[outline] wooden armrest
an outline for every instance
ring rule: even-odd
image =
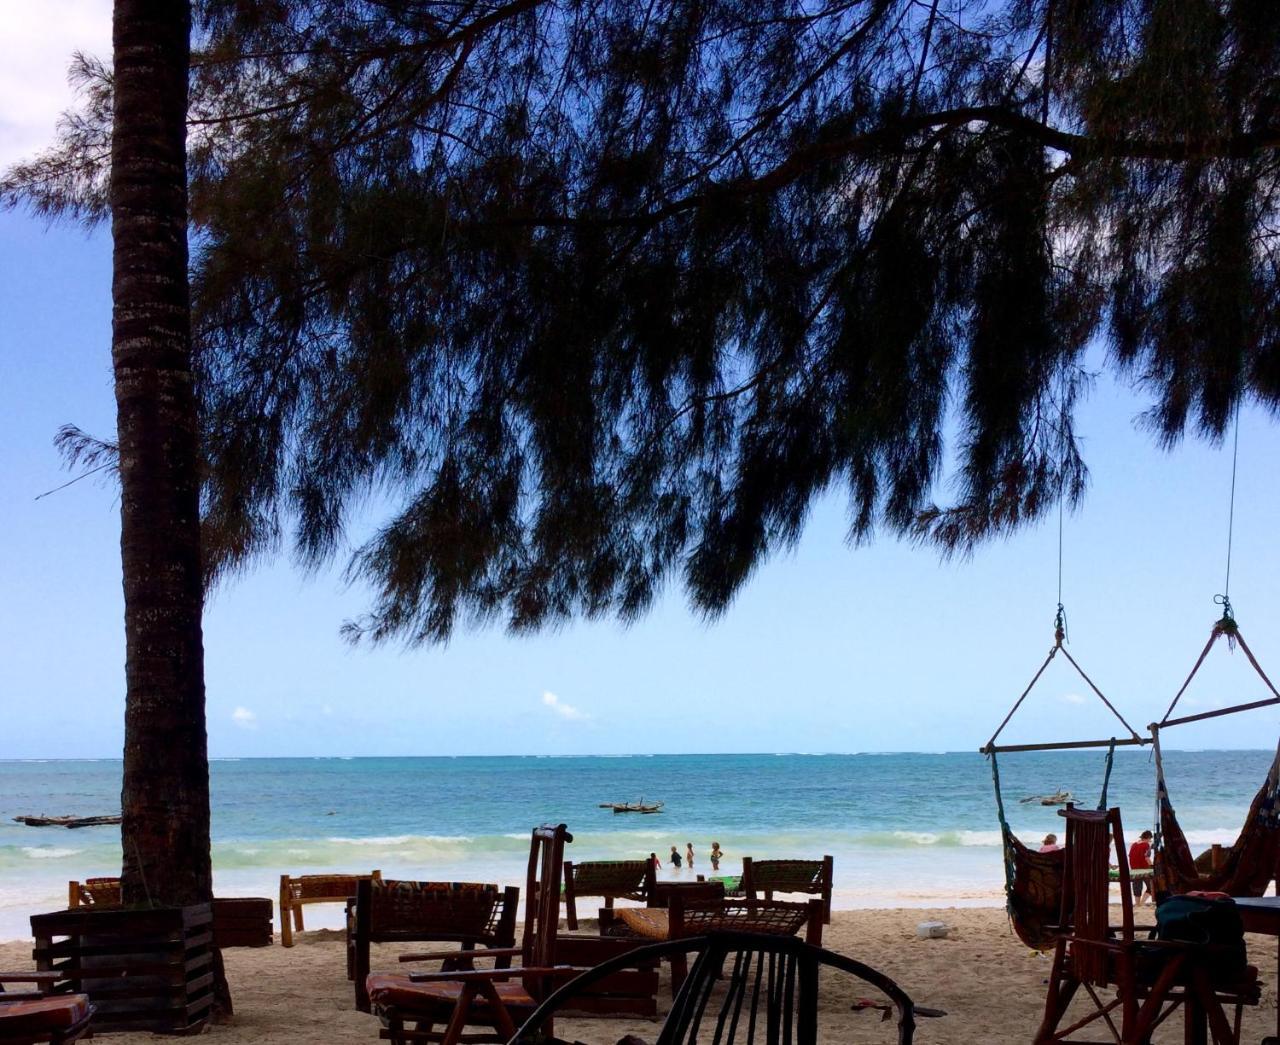
[[[410,980],[415,983],[448,981],[461,982],[484,980],[497,981],[525,975],[542,976],[571,972],[584,972],[588,969],[567,965],[556,966],[503,969],[462,970],[454,972],[414,972],[410,974]]]
[[[477,949],[463,948],[453,950],[404,954],[399,956],[399,962],[431,961],[464,958],[489,957],[513,957],[520,956],[523,951],[519,948],[481,948]]]
[[[54,984],[62,978],[62,974],[54,971],[34,971],[18,972],[0,971],[0,983],[11,982],[44,983]]]

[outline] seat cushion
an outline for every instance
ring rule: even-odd
[[[452,1006],[460,996],[462,984],[456,981],[413,982],[407,975],[374,973],[367,977],[366,986],[372,1005],[408,1011],[419,1009],[429,1009],[436,1011],[445,1006]],[[508,1008],[532,1008],[535,1003],[519,981],[501,981],[494,984],[499,997]],[[483,1007],[488,1002],[481,994],[474,1001],[474,1006]]]
[[[83,1021],[91,1013],[89,999],[85,994],[56,996],[24,1001],[0,1001],[0,1036],[16,1036],[68,1029]]]

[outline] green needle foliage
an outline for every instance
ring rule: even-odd
[[[701,610],[720,612],[769,551],[797,540],[816,495],[843,491],[855,542],[881,529],[962,550],[1082,497],[1087,475],[1071,425],[1089,343],[1105,338],[1109,362],[1147,390],[1155,432],[1170,444],[1188,430],[1219,438],[1241,401],[1280,405],[1276,206],[1280,135],[1280,23],[1271,0],[316,0],[206,2],[192,113],[193,290],[204,414],[206,550],[211,572],[240,566],[288,541],[307,564],[325,561],[347,545],[352,517],[370,502],[394,507],[349,565],[377,587],[376,603],[352,633],[415,642],[444,640],[461,618],[531,629],[579,615],[637,617],[674,572]],[[93,118],[82,117],[63,152],[18,171],[10,188],[37,206],[94,210],[91,165]]]

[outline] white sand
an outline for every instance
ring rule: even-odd
[[[1039,1022],[1050,961],[1027,950],[1012,934],[1002,910],[949,908],[931,910],[909,909],[836,912],[823,943],[888,973],[921,1005],[947,1010],[946,1018],[921,1020],[915,1040],[923,1045],[1024,1045],[1031,1040]],[[378,1020],[355,1010],[352,986],[345,976],[345,954],[339,933],[328,931],[302,933],[295,948],[236,949],[225,953],[236,1013],[232,1023],[208,1028],[207,1039],[229,1045],[264,1043],[303,1045],[378,1041]],[[890,1025],[880,1023],[878,1013],[850,1011],[851,999],[873,993],[845,984],[833,986],[823,1003],[823,1040],[857,1043],[893,1041]],[[1276,940],[1249,936],[1250,955],[1265,981],[1261,1007],[1246,1011],[1243,1041],[1257,1041],[1276,1027]],[[652,1042],[657,1026],[644,1021],[579,1020],[557,1022],[557,1034],[593,1045],[611,1045],[629,1030]],[[0,968],[30,968],[29,944],[0,943]],[[921,920],[942,920],[952,928],[947,939],[921,940],[914,929]],[[377,947],[373,967],[400,970],[394,954],[411,948]],[[1182,1025],[1173,1018],[1156,1034],[1156,1043],[1181,1042]],[[124,1034],[107,1039],[122,1044],[156,1040],[149,1034]],[[670,998],[664,971],[661,1004]]]

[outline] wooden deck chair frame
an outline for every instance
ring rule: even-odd
[[[85,995],[49,994],[50,990],[65,976],[61,971],[35,971],[13,972],[0,972],[0,1045],[67,1045],[92,1035],[92,1018],[96,1008]],[[6,1006],[30,1003],[55,1002],[62,1006],[78,1006],[83,1008],[84,1014],[66,1025],[39,1029],[31,1027],[10,1030],[5,1028],[3,1017]],[[7,993],[5,984],[31,984],[31,989]]]
[[[121,904],[121,879],[117,877],[99,877],[87,879],[83,882],[73,880],[68,883],[68,904],[71,909],[81,906],[117,906]]]
[[[1058,813],[1066,820],[1064,878],[1061,922],[1047,989],[1043,1019],[1034,1045],[1096,1045],[1096,1040],[1071,1037],[1084,1028],[1095,1034],[1101,1020],[1115,1045],[1148,1045],[1152,1034],[1181,1004],[1188,1020],[1186,1041],[1203,1041],[1201,1019],[1206,1020],[1213,1045],[1238,1045],[1243,1004],[1256,1004],[1257,996],[1243,986],[1236,992],[1211,981],[1214,948],[1179,942],[1137,938],[1129,867],[1119,809],[1084,811],[1070,806]],[[1109,864],[1113,858],[1118,872],[1121,901],[1121,925],[1111,925]],[[1093,1011],[1063,1026],[1072,1002],[1082,988],[1093,1004]],[[1234,1024],[1226,1018],[1223,1002],[1236,1005]],[[1106,1001],[1099,992],[1115,985],[1117,997]]]
[[[724,932],[648,945],[627,956],[632,960],[655,961],[696,958],[656,1038],[662,1045],[685,1045],[694,1041],[717,1045],[738,1042],[744,1045],[783,1041],[799,1045],[817,1045],[817,1020],[819,973],[827,967],[864,981],[888,998],[889,1014],[896,1016],[897,1045],[912,1045],[915,1025],[915,1007],[910,997],[888,976],[856,960],[805,943],[794,937]],[[552,1019],[582,990],[620,970],[627,959],[611,959],[562,986],[540,1004],[521,1027],[509,1045],[540,1045],[550,1039]],[[720,1001],[720,1012],[711,1012],[712,998]],[[724,990],[712,990],[725,977],[728,981]]]
[[[304,906],[323,903],[345,903],[355,896],[357,883],[362,880],[376,880],[381,878],[381,871],[375,869],[369,874],[334,874],[291,876],[287,874],[281,874],[278,900],[282,946],[288,948],[294,946],[294,933],[305,931],[303,911]]]
[[[486,956],[520,958],[520,966],[489,969],[472,967],[400,977],[372,976],[368,980],[373,1009],[384,1022],[379,1036],[398,1045],[424,1041],[455,1045],[459,1042],[506,1042],[515,1034],[517,1017],[522,1019],[560,984],[612,957],[636,951],[636,942],[591,936],[558,936],[564,845],[573,840],[564,824],[533,829],[526,878],[526,913],[520,948],[467,952],[432,952],[402,955],[401,962],[471,959]],[[614,976],[600,982],[598,992],[576,994],[573,1008],[577,1013],[630,1014],[656,1019],[657,972],[654,966],[636,968],[636,963],[622,959]],[[482,1032],[467,1032],[468,1026],[491,1028]],[[424,988],[415,997],[414,984]]]
[[[821,899],[824,923],[830,924],[833,883],[833,856],[825,855],[819,860],[769,860],[757,861],[750,857],[743,857],[742,889],[748,900],[758,899],[758,893],[763,893],[766,900],[773,900],[775,893],[817,895]]]
[[[516,887],[479,886],[473,891],[457,888],[467,883],[403,883],[421,887],[438,886],[437,890],[420,890],[416,898],[411,889],[401,906],[405,916],[398,924],[384,925],[388,911],[378,909],[379,902],[386,903],[401,883],[369,878],[357,883],[351,954],[356,1006],[362,1013],[371,1011],[366,981],[370,971],[370,943],[460,943],[460,951],[495,955],[500,968],[510,965],[508,954],[513,946],[520,890]],[[442,958],[444,968],[471,967],[473,962],[454,953],[452,958]]]
[[[612,910],[616,899],[629,899],[647,904],[656,884],[656,872],[650,860],[631,861],[591,861],[576,863],[566,860],[564,864],[564,901],[566,909],[566,924],[569,931],[573,932],[578,930],[577,902],[578,897],[603,897],[605,909]]]

